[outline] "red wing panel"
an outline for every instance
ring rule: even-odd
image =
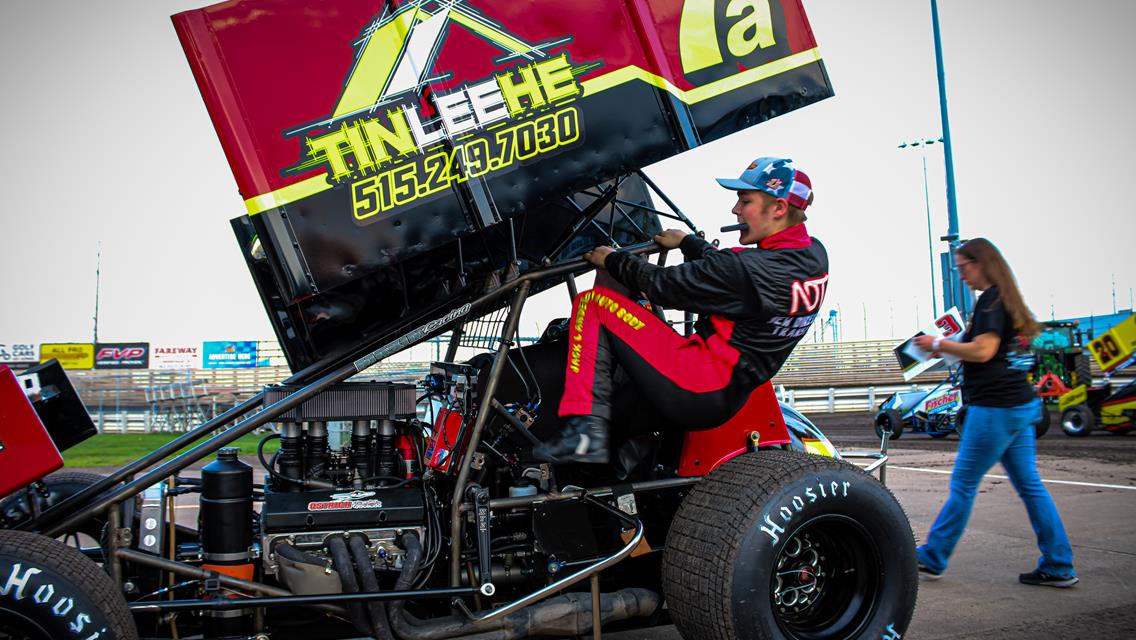
[[[0,364],[0,467],[4,470],[0,477],[0,498],[15,491],[63,466],[63,460],[20,385],[14,373],[6,366]]]
[[[767,97],[781,75],[820,60],[802,5],[795,0],[741,2],[741,16],[726,16],[727,2],[718,0],[612,0],[584,3],[545,1],[475,0],[460,3],[353,0],[313,3],[302,0],[237,0],[175,15],[173,19],[240,188],[253,214],[363,176],[370,167],[352,156],[364,146],[375,156],[377,143],[365,137],[357,150],[344,138],[342,153],[350,172],[337,175],[339,158],[321,162],[310,154],[309,141],[373,115],[389,126],[381,112],[420,102],[425,116],[435,105],[433,97],[504,74],[518,74],[564,54],[579,91],[561,95],[582,101],[620,85],[640,83],[674,96],[689,109],[731,94],[733,108]],[[697,136],[671,152],[755,123],[742,118],[724,126],[721,122],[697,123]],[[521,99],[523,110],[508,114],[511,123],[534,117],[550,105]],[[629,106],[641,111],[659,111],[659,105],[643,102]],[[809,102],[831,94],[826,80]]]

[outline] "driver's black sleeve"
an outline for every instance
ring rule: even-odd
[[[719,251],[697,237],[687,236],[680,247],[688,261],[669,267],[659,267],[638,256],[622,252],[612,252],[605,260],[605,267],[615,279],[633,291],[641,291],[654,303],[668,308],[731,317],[759,314],[761,309],[759,299],[737,254],[732,251]]]

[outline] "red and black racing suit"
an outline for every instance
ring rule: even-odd
[[[690,234],[679,244],[686,262],[663,268],[629,253],[613,252],[605,260],[606,271],[633,292],[643,292],[654,305],[703,314],[690,337],[683,337],[647,309],[624,296],[601,286],[577,295],[569,331],[569,350],[564,394],[559,407],[560,416],[593,415],[610,420],[613,356],[650,401],[671,419],[689,429],[704,429],[723,424],[743,406],[754,389],[774,376],[799,340],[806,335],[821,305],[828,283],[827,250],[800,224],[765,238],[757,248],[717,249],[702,239]]]

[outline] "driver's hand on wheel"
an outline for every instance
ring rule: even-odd
[[[584,259],[599,269],[604,269],[604,261],[608,255],[614,252],[613,248],[609,246],[598,246],[583,255]]]
[[[654,236],[654,241],[659,245],[666,249],[674,249],[678,248],[683,239],[688,235],[686,232],[676,229],[668,229]]]

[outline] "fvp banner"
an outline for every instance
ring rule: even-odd
[[[94,367],[100,369],[145,369],[149,367],[149,342],[133,342],[131,343],[98,343],[95,350]]]

